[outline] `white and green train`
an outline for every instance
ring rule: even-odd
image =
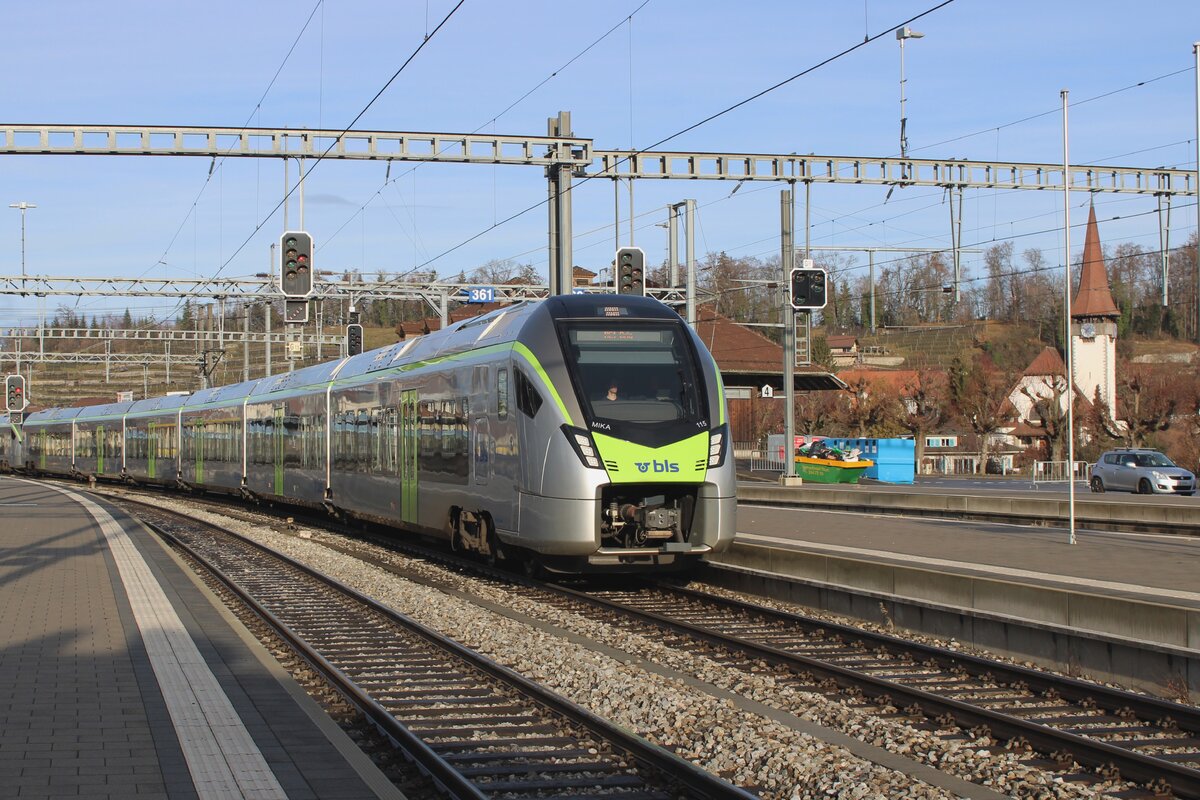
[[[705,346],[671,309],[652,299],[621,295],[563,295],[539,302],[517,304],[370,352],[272,377],[176,396],[97,406],[47,410],[27,416],[22,459],[27,471],[165,484],[327,509],[333,513],[448,539],[454,547],[563,572],[630,571],[683,568],[732,544],[735,528],[735,476],[721,376]]]

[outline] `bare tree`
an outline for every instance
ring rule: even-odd
[[[986,465],[991,437],[1009,422],[1011,415],[1008,392],[1014,382],[1014,376],[997,370],[985,356],[977,356],[969,372],[952,382],[951,389],[955,410],[964,424],[968,425],[979,440],[982,465]]]
[[[1125,435],[1126,443],[1131,447],[1143,447],[1154,433],[1165,431],[1171,427],[1180,396],[1175,377],[1140,365],[1129,364],[1121,371],[1117,389],[1118,407],[1126,425]]]
[[[915,453],[915,464],[919,467],[923,460],[926,435],[940,426],[947,416],[946,406],[945,375],[928,369],[919,370],[915,377],[904,385],[898,403],[902,411],[898,418],[898,423],[914,437]]]

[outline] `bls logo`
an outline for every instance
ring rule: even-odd
[[[635,465],[642,474],[652,470],[655,473],[679,473],[679,464],[674,462],[656,460],[652,462],[635,462]]]

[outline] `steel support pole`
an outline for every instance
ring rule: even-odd
[[[242,345],[243,353],[243,382],[250,381],[250,354],[249,331],[249,321],[250,307],[248,303],[243,303],[242,307],[243,323],[243,341]]]
[[[614,255],[620,248],[619,202],[620,178],[613,178],[614,198]]]
[[[869,262],[869,284],[870,333],[876,334],[876,299],[874,250],[868,250]]]
[[[289,230],[288,219],[288,214],[289,204],[288,200],[289,188],[289,159],[285,156],[282,160],[283,166],[283,227],[284,231]],[[286,133],[282,138],[282,146],[286,151],[287,141]]]
[[[686,276],[686,309],[687,321],[690,326],[695,328],[697,320],[697,309],[696,298],[697,288],[695,250],[695,235],[696,201],[688,198],[685,202],[685,209],[686,217],[685,222],[687,235],[685,256],[687,261]]]
[[[1169,299],[1168,279],[1169,275],[1169,260],[1170,246],[1169,242],[1170,230],[1170,220],[1171,202],[1170,195],[1157,194],[1158,204],[1158,216],[1160,240],[1161,278],[1161,303],[1164,308],[1168,307]]]
[[[263,305],[265,314],[264,325],[265,335],[265,368],[264,377],[270,377],[272,374],[272,346],[271,342],[272,316],[272,310],[270,301],[266,301]]]
[[[669,280],[670,288],[675,289],[679,287],[679,265],[678,238],[678,204],[668,205],[669,216],[668,221],[668,252]]]
[[[784,422],[784,470],[781,477],[791,477],[795,474],[794,459],[794,401],[795,339],[794,331],[795,313],[787,299],[791,268],[794,263],[794,205],[793,194],[794,182],[789,189],[781,190],[781,269],[780,292],[784,342],[783,389],[785,403]]]
[[[629,246],[632,247],[635,245],[635,223],[634,200],[634,180],[630,177],[629,184]]]
[[[1075,508],[1074,445],[1073,407],[1074,393],[1074,383],[1073,376],[1074,362],[1073,353],[1074,345],[1071,333],[1071,234],[1070,211],[1070,185],[1068,121],[1069,90],[1061,90],[1062,106],[1064,191],[1064,225],[1065,237],[1064,282],[1065,338],[1067,385],[1067,418],[1068,454],[1067,475],[1069,502],[1069,544],[1076,545]]]
[[[960,292],[961,278],[961,233],[962,211],[962,191],[961,187],[948,186],[949,195],[950,218],[952,241],[952,251],[954,298],[954,303],[959,304],[961,296]],[[955,202],[956,196],[958,201],[957,213],[956,215]]]
[[[554,145],[555,163],[547,167],[548,189],[549,241],[549,259],[548,274],[549,292],[550,296],[571,292],[573,269],[571,211],[571,166],[568,162],[570,152],[563,153],[563,148],[569,148],[568,144],[558,143]],[[555,137],[571,137],[570,112],[559,112],[558,118],[548,118],[548,135]]]
[[[1195,191],[1197,220],[1196,233],[1196,247],[1194,253],[1197,291],[1196,304],[1197,315],[1195,333],[1196,339],[1200,343],[1200,41],[1193,44],[1193,50],[1195,65],[1194,73],[1195,79],[1195,103],[1196,119],[1195,132],[1196,152],[1196,169],[1193,187]]]
[[[573,286],[572,197],[571,190],[572,186],[571,167],[565,164],[556,167],[560,176],[557,182],[558,192],[557,204],[558,208],[558,220],[559,288],[560,293],[570,294]],[[563,135],[569,135],[569,130]]]

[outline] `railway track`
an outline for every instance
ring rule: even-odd
[[[141,506],[137,515],[241,598],[343,695],[360,709],[440,786],[453,798],[514,798],[619,797],[625,800],[671,800],[675,798],[747,799],[754,796],[603,720],[500,665],[383,606],[328,577],[234,533],[160,509]]]
[[[806,690],[837,687],[881,704],[901,708],[907,716],[942,722],[952,720],[963,729],[988,732],[999,739],[1024,743],[1065,767],[1072,761],[1096,771],[1101,778],[1135,781],[1157,796],[1170,792],[1181,798],[1200,798],[1200,709],[1142,695],[803,616],[681,587],[661,585],[633,589],[580,591],[558,586],[556,605],[565,610],[599,609],[662,631],[669,630],[675,647],[712,646],[791,670],[786,680]]]
[[[734,668],[754,671],[763,661],[773,666],[775,678],[800,690],[838,696],[850,703],[888,709],[879,712],[946,736],[980,738],[986,734],[1031,750],[1025,761],[1080,783],[1124,780],[1140,784],[1140,791],[1118,790],[1113,795],[1200,798],[1200,716],[1197,708],[1026,668],[676,586],[660,585],[585,590],[522,580],[472,564],[479,575],[531,600],[637,632],[677,649],[696,651]],[[375,540],[377,544],[464,566],[459,559],[389,540]],[[399,571],[352,542],[333,547],[394,571]],[[406,578],[438,585],[426,575],[403,573]]]

